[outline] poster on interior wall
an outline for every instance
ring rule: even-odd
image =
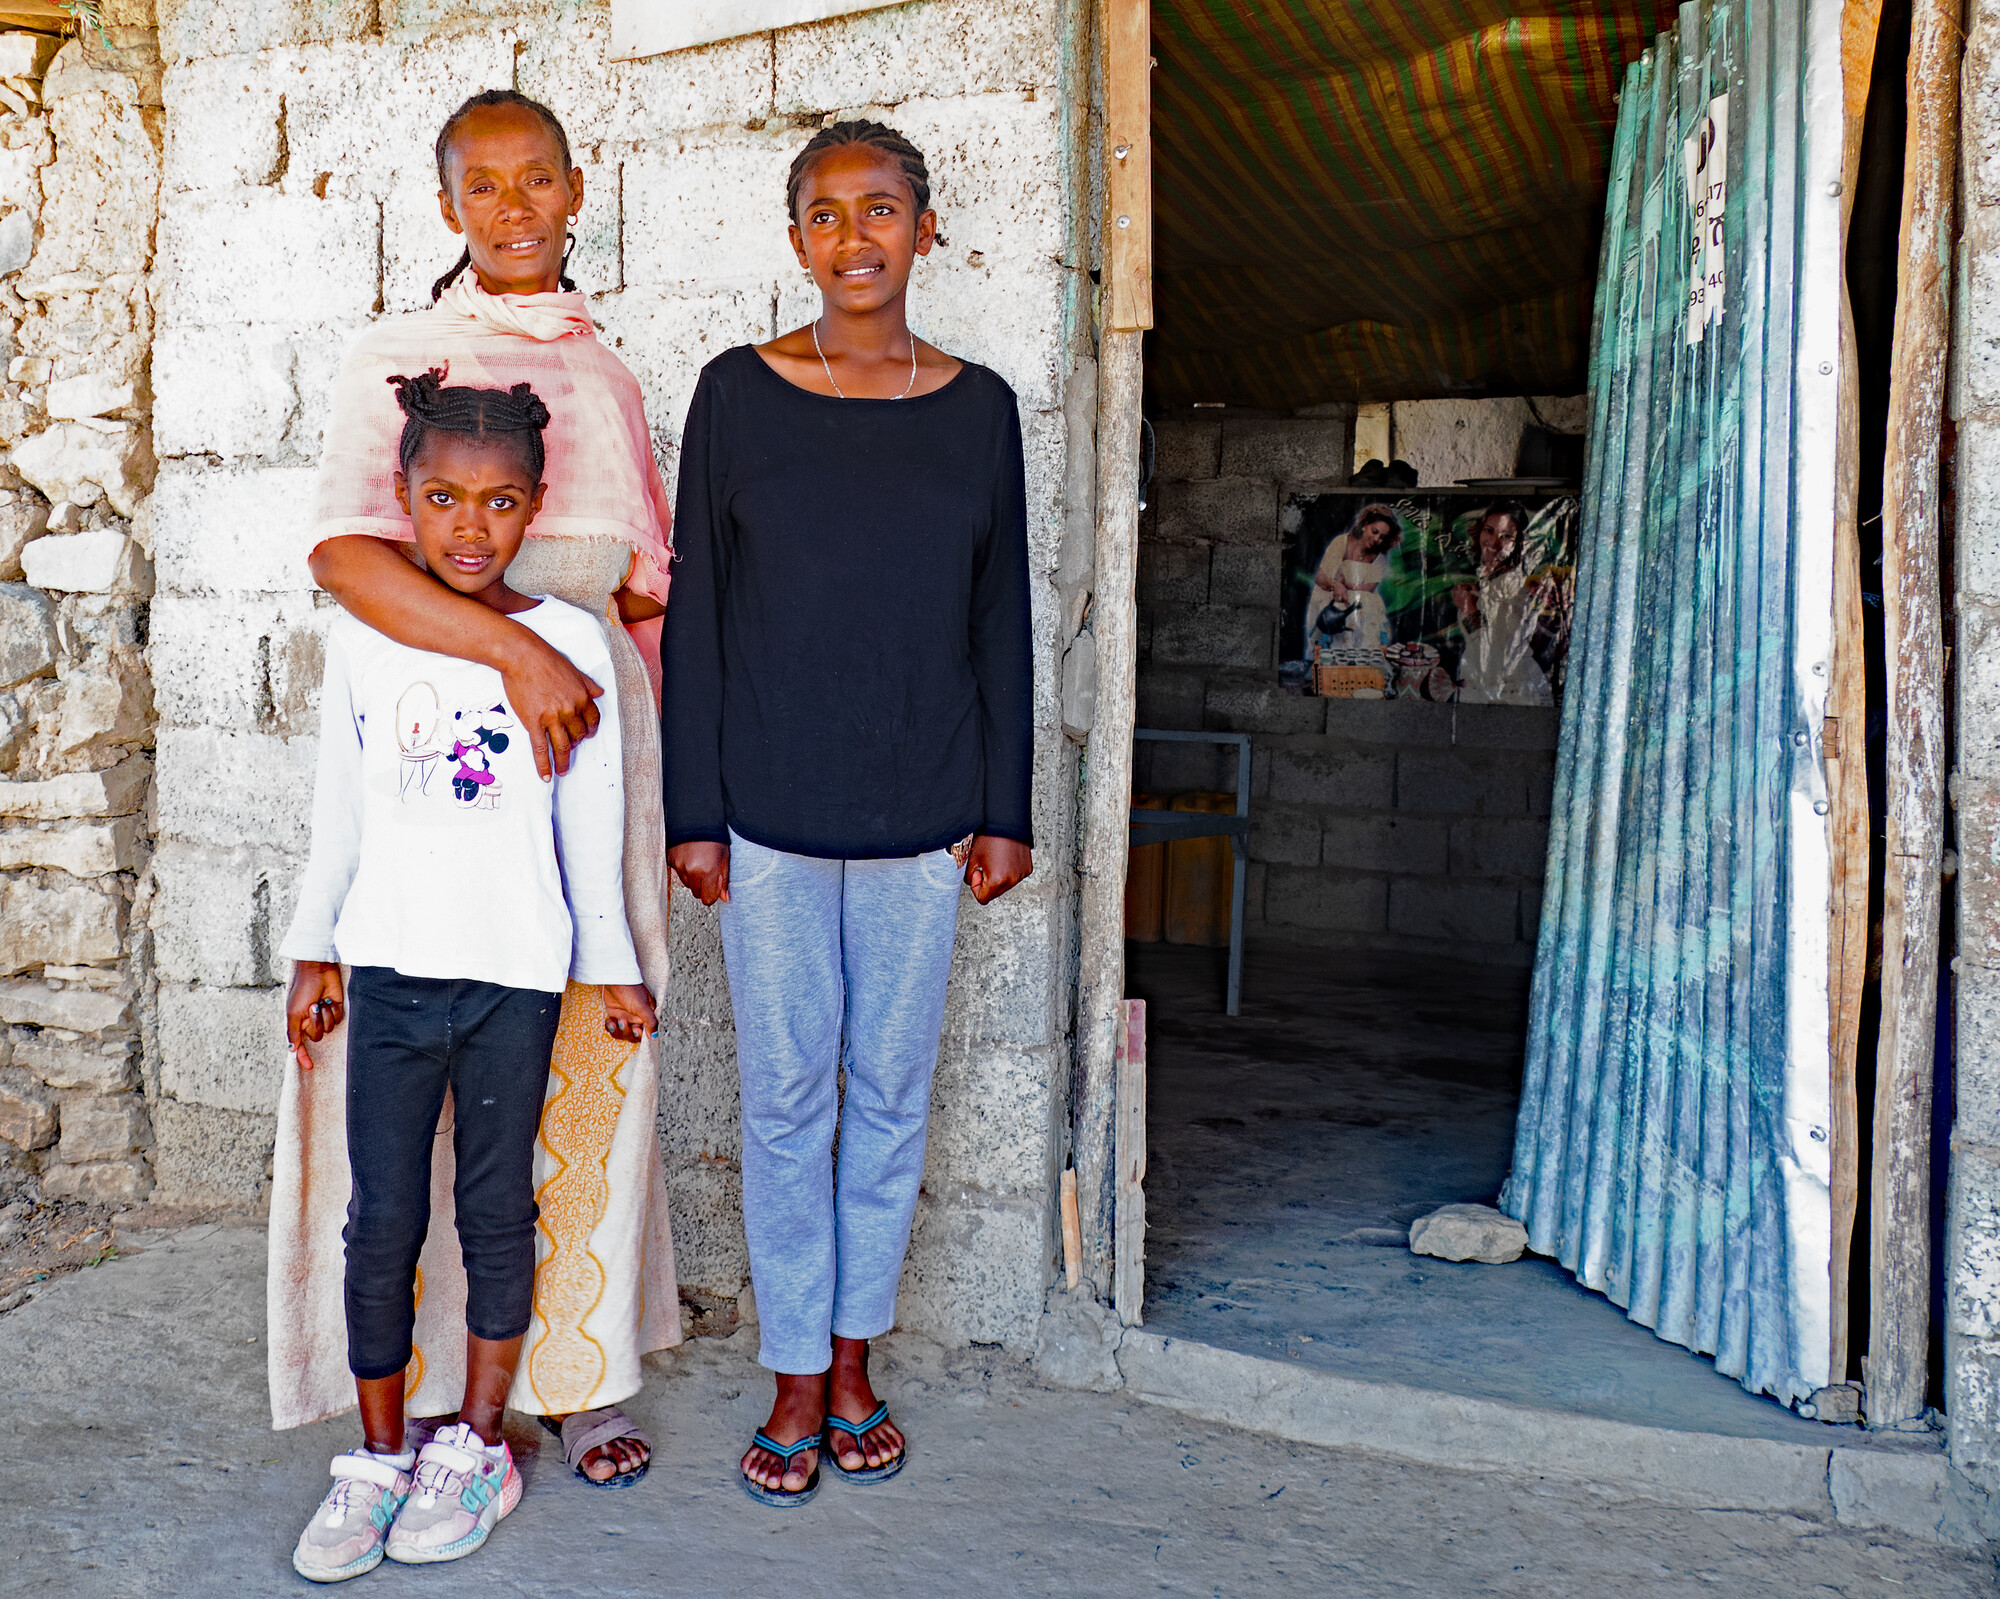
[[[631,60],[737,37],[884,7],[902,0],[613,0],[611,54],[613,60]]]
[[[1280,512],[1284,554],[1280,682],[1293,692],[1331,697],[1392,698],[1409,695],[1432,701],[1547,706],[1560,702],[1574,599],[1574,561],[1581,505],[1575,495],[1519,495],[1479,492],[1350,490],[1290,496]]]

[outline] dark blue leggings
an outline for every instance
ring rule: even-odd
[[[477,1337],[501,1341],[525,1333],[531,1318],[537,1218],[531,1165],[562,996],[468,980],[412,978],[387,968],[355,967],[348,985],[348,1066],[346,1116],[352,1188],[346,1229],[345,1299],[351,1372],[360,1380],[380,1379],[404,1370],[412,1355],[415,1273],[429,1225],[432,1150],[447,1086],[452,1091],[456,1223],[467,1282],[467,1327]]]

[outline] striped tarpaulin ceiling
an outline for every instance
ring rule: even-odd
[[[1150,397],[1161,407],[1208,401],[1268,407],[1481,393],[1564,393],[1582,388],[1607,166],[1623,69],[1674,15],[1666,0],[1611,0],[1565,5],[1546,0],[1153,0],[1156,331],[1147,339]]]

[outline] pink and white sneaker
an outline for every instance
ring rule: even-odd
[[[366,1573],[381,1562],[389,1529],[413,1487],[412,1471],[361,1447],[333,1459],[330,1469],[335,1482],[300,1537],[292,1558],[295,1570],[309,1581],[332,1584]]]
[[[518,1504],[523,1484],[505,1442],[488,1449],[469,1425],[456,1424],[440,1429],[417,1457],[413,1489],[403,1503],[385,1542],[387,1559],[408,1564],[452,1561],[472,1553],[485,1541],[493,1526]]]

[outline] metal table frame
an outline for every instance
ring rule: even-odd
[[[1235,1018],[1239,1013],[1247,866],[1247,840],[1250,828],[1251,738],[1244,734],[1134,729],[1135,740],[1236,745],[1238,752],[1235,814],[1132,809],[1130,813],[1130,843],[1135,846],[1205,837],[1228,836],[1233,856],[1233,879],[1227,986],[1226,1014]]]

